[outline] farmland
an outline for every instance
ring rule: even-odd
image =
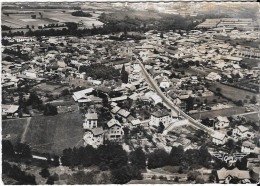
[[[59,154],[66,148],[73,147],[76,145],[82,145],[81,141],[83,136],[81,116],[78,112],[72,112],[70,113],[60,114],[53,116],[43,116],[31,117],[30,124],[25,137],[24,143],[29,144],[33,150],[41,152],[46,152]],[[14,120],[4,120],[2,123],[2,134],[4,138],[8,133],[11,136],[9,140],[14,143],[19,142],[24,131],[28,119],[18,119]]]
[[[27,135],[24,142],[29,144],[33,150],[36,150],[40,152],[47,152],[52,153],[59,154],[66,148],[73,147],[77,144],[80,144],[83,135],[82,126],[81,115],[77,112],[71,112],[73,113],[60,114],[53,116],[47,116],[33,117],[31,120],[30,126],[28,130]]]
[[[220,115],[221,117],[221,115],[230,116],[232,115],[244,113],[246,109],[243,107],[234,107],[230,108],[218,110],[206,111],[200,113],[192,114],[191,115],[193,118],[198,119],[213,118]]]
[[[52,24],[59,24],[57,25],[63,24],[67,22],[74,22],[82,24],[83,27],[88,28],[99,27],[103,26],[103,23],[98,20],[99,15],[103,12],[98,11],[94,12],[90,12],[92,16],[93,17],[76,17],[71,15],[71,13],[75,10],[53,9],[39,9],[35,10],[6,10],[2,12],[2,25],[5,25],[9,27],[14,31],[21,31],[21,29],[26,29],[26,31],[29,31],[28,27],[35,31],[40,26]],[[34,18],[31,16],[35,16]]]
[[[3,120],[2,123],[2,135],[4,139],[7,136],[5,135],[10,135],[10,138],[6,138],[9,140],[14,144],[18,142],[20,142],[22,135],[27,123],[27,120],[29,120],[29,118],[23,118],[25,119],[21,119]]]

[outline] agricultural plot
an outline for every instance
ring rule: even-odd
[[[221,116],[226,116],[228,117],[233,115],[245,113],[245,110],[247,110],[243,107],[233,107],[231,108],[224,109],[218,110],[208,111],[200,112],[202,113],[191,114],[191,117],[195,118],[193,119],[198,119],[213,118],[220,115]]]
[[[9,140],[14,144],[18,142],[20,142],[21,138],[26,126],[28,121],[29,121],[29,118],[25,118],[23,119],[18,119],[6,120],[2,120],[2,138],[5,139]]]
[[[60,155],[65,148],[73,147],[77,145],[81,144],[83,133],[81,116],[79,112],[72,112],[70,113],[60,114],[53,116],[47,116],[33,117],[31,120],[30,126],[28,130],[27,134],[25,138],[25,142],[29,144],[33,150],[36,150],[40,152],[45,152],[54,153]]]

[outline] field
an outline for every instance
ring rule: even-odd
[[[257,113],[253,113],[251,114],[247,114],[242,117],[245,117],[247,120],[252,121],[258,123],[260,123],[259,119],[260,119]]]
[[[53,116],[44,116],[32,117],[30,121],[29,118],[23,119],[10,120],[6,120],[2,121],[2,132],[3,138],[8,134],[12,135],[11,136],[10,140],[14,145],[16,142],[20,142],[21,138],[28,120],[30,124],[24,139],[24,143],[29,144],[33,150],[41,152],[45,152],[54,153],[60,155],[65,148],[73,147],[82,145],[82,139],[83,135],[82,124],[81,116],[79,112],[70,112],[68,113],[60,114]]]
[[[47,116],[33,117],[31,120],[30,126],[28,130],[27,134],[25,138],[25,142],[29,144],[33,150],[36,150],[40,152],[45,152],[54,153],[60,155],[64,149],[69,147],[73,148],[74,146],[82,144],[81,142],[83,135],[81,115],[77,112],[70,112],[72,113],[59,114],[55,116]]]
[[[92,15],[92,17],[76,17],[71,15],[71,11],[72,12],[76,10],[51,9],[39,9],[35,11],[29,10],[31,11],[9,10],[4,10],[1,15],[2,15],[2,25],[5,25],[10,27],[15,31],[21,31],[18,29],[22,28],[26,28],[28,24],[32,30],[34,30],[38,29],[38,26],[50,24],[62,24],[66,22],[74,22],[78,23],[80,22],[84,24],[83,26],[87,28],[93,28],[93,24],[97,27],[103,26],[103,23],[98,20],[99,15],[103,12],[98,11],[94,13],[90,12]],[[34,20],[31,16],[36,14],[36,18]],[[3,13],[9,13],[9,15],[8,16]],[[41,13],[42,17],[40,15]]]
[[[245,100],[247,95],[249,95],[251,99],[254,96],[256,96],[256,94],[249,91],[248,91],[241,89],[225,85],[224,85],[220,83],[216,83],[210,87],[209,88],[211,91],[216,92],[216,88],[221,88],[221,91],[222,95],[228,98],[233,100],[234,101],[243,100],[241,101]]]
[[[191,117],[195,118],[196,119],[200,119],[198,118],[204,119],[208,117],[209,118],[213,118],[220,115],[221,116],[226,116],[228,117],[232,115],[238,114],[245,113],[245,110],[247,110],[243,107],[235,107],[231,108],[223,109],[219,110],[209,111],[202,112],[199,114],[200,113],[192,114],[191,113]]]
[[[10,134],[10,138],[6,138],[9,140],[14,144],[18,142],[20,142],[22,135],[27,123],[28,120],[29,122],[29,118],[26,118],[22,119],[16,119],[6,120],[2,120],[2,136],[4,140],[6,136],[6,135]]]
[[[58,95],[63,91],[61,90],[67,89],[67,86],[62,85],[58,84],[50,84],[46,83],[43,83],[39,84],[35,87],[32,89],[39,93],[50,93],[54,95]]]
[[[242,62],[241,63],[241,64],[245,64],[250,67],[252,68],[253,67],[260,67],[260,61],[257,59],[243,58]]]

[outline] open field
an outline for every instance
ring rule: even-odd
[[[206,111],[200,113],[192,114],[191,113],[191,117],[195,118],[196,119],[204,119],[208,117],[209,118],[213,118],[220,115],[221,116],[226,116],[228,117],[232,115],[238,114],[245,113],[245,110],[247,110],[243,107],[235,107],[231,108],[223,109],[220,110]],[[200,116],[201,114],[201,118]]]
[[[103,23],[98,20],[99,15],[103,12],[98,11],[94,13],[90,11],[85,11],[91,13],[93,17],[76,17],[71,15],[71,11],[72,12],[76,10],[54,9],[37,9],[36,11],[28,10],[30,11],[10,10],[5,10],[2,14],[2,25],[5,25],[10,27],[15,30],[12,31],[18,31],[17,29],[21,28],[25,28],[28,24],[30,28],[35,27],[31,30],[35,30],[38,29],[38,26],[44,25],[61,23],[70,22],[83,23],[83,27],[89,28],[93,28],[93,24],[97,27],[103,26]],[[36,18],[34,20],[31,16],[36,14]],[[9,15],[4,15],[9,12]],[[41,13],[42,17],[40,15]]]
[[[32,89],[38,93],[50,93],[54,95],[59,95],[62,91],[63,90],[68,88],[69,87],[59,84],[54,84],[43,83],[39,84],[35,87]]]
[[[247,120],[255,122],[260,124],[260,120],[259,122],[260,119],[257,113],[252,113],[254,114],[247,114],[242,117],[245,117]]]
[[[254,96],[256,96],[256,94],[249,91],[248,91],[241,89],[225,85],[224,85],[220,83],[213,83],[215,84],[208,88],[211,90],[211,91],[216,92],[216,88],[221,88],[221,91],[222,95],[228,98],[233,100],[234,101],[242,100],[242,102],[245,98],[246,100],[246,96],[249,95],[251,99]]]
[[[29,118],[26,118],[22,119],[16,119],[6,120],[2,120],[2,137],[4,140],[6,136],[7,135],[9,134],[10,136],[10,138],[6,138],[7,139],[11,141],[14,144],[18,142],[20,142],[21,138],[27,123],[27,120],[29,120]]]
[[[33,117],[31,120],[30,126],[28,130],[27,134],[25,138],[25,143],[29,144],[33,150],[36,150],[40,152],[46,152],[58,154],[61,154],[64,149],[69,147],[73,148],[75,145],[79,144],[82,139],[83,134],[82,125],[81,115],[77,112],[72,112],[70,113],[60,114],[53,116],[45,116]]]
[[[250,67],[252,68],[253,67],[260,67],[260,61],[257,59],[243,58],[242,62],[241,63],[241,64],[245,64]]]

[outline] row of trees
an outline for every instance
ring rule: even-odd
[[[93,16],[89,13],[84,12],[80,10],[76,11],[71,13],[72,16],[83,17],[91,17]]]
[[[185,151],[184,150],[182,146],[177,146],[179,147],[173,147],[169,155],[165,150],[163,150],[159,149],[150,154],[148,158],[148,168],[157,168],[162,167],[168,165],[176,166],[180,166],[180,165],[185,168],[188,168],[188,166],[200,165],[208,168],[210,164],[211,156],[206,148],[202,146],[200,149],[189,149]]]
[[[8,177],[12,178],[17,181],[16,185],[36,185],[35,176],[28,174],[26,174],[24,170],[23,172],[18,166],[9,164],[8,162],[3,161],[2,166],[2,171],[3,175],[7,175]]]
[[[81,147],[79,149],[75,148],[71,149],[71,148],[64,150],[61,159],[62,164],[66,166],[77,166],[82,165],[80,166],[88,167],[92,165],[96,165],[99,166],[100,170],[111,170],[113,183],[120,184],[126,183],[133,179],[142,179],[141,175],[140,170],[145,168],[146,157],[144,153],[141,148],[139,148],[127,155],[126,151],[123,150],[122,146],[118,145],[107,144],[100,146],[96,149],[91,146]],[[128,161],[132,162],[129,165]]]
[[[28,111],[27,107],[30,106],[34,109],[41,110],[43,110],[43,114],[46,115],[54,115],[58,114],[57,109],[58,108],[50,104],[46,104],[44,105],[42,100],[39,97],[36,92],[31,92],[29,97],[28,100],[26,100],[23,93],[20,93],[18,102],[21,112],[25,112],[28,113]]]
[[[120,78],[120,74],[119,70],[118,70],[111,66],[107,66],[102,64],[92,64],[88,66],[80,66],[79,71],[80,73],[85,72],[86,74],[86,76],[91,77],[94,79],[99,79],[110,80],[114,79],[117,80],[119,76]]]

